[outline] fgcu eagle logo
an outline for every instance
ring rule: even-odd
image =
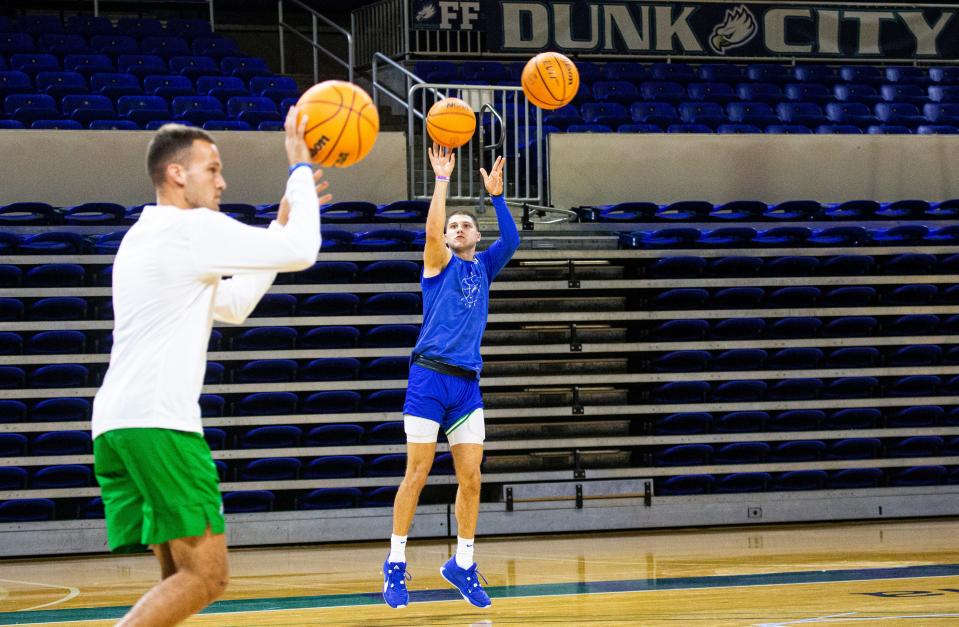
[[[419,9],[415,15],[415,20],[419,22],[429,20],[435,16],[437,12],[437,6],[431,2],[427,2],[420,5]]]
[[[725,54],[726,50],[738,47],[746,44],[757,34],[757,29],[755,17],[743,4],[726,11],[724,21],[713,29],[709,40],[709,44],[713,51],[719,54]]]
[[[475,306],[479,299],[480,293],[480,285],[479,281],[480,277],[478,273],[470,268],[469,274],[461,279],[462,301],[469,309]]]

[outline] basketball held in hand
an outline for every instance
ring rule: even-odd
[[[524,92],[529,100],[536,106],[542,109],[551,110],[558,109],[570,103],[576,95],[579,89],[579,75],[578,70],[572,61],[564,55],[554,52],[545,52],[537,55],[528,61],[522,73],[521,84]]]
[[[439,100],[431,108],[427,115],[426,124],[429,136],[440,145],[451,149],[459,147],[469,142],[475,132],[476,126],[476,116],[471,107],[461,99],[449,97]]]
[[[305,139],[313,162],[325,167],[349,167],[365,158],[375,143],[379,129],[379,119],[377,111],[370,97],[362,88],[345,81],[330,80],[315,85],[306,91],[300,98],[297,104],[299,116],[308,115]]]

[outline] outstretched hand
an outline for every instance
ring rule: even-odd
[[[298,163],[311,161],[311,157],[310,152],[305,140],[305,136],[308,120],[308,116],[304,113],[297,123],[298,107],[292,106],[288,111],[284,126],[285,134],[285,147],[288,158],[289,165],[292,166]]]
[[[499,196],[503,194],[503,171],[505,164],[505,160],[503,156],[498,156],[489,173],[482,167],[479,171],[483,178],[486,189],[491,196]]]
[[[328,188],[330,182],[322,180],[323,175],[323,171],[318,169],[313,173],[313,177],[320,206],[327,204],[332,200],[332,194],[319,195]],[[276,220],[280,225],[285,226],[288,220],[290,209],[290,204],[288,198],[284,195],[280,203]]]
[[[435,175],[449,177],[452,173],[455,167],[455,155],[452,149],[441,146],[434,142],[432,147],[428,148],[428,153]]]

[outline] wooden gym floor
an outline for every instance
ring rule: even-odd
[[[225,598],[185,624],[228,626],[266,625],[389,626],[535,626],[539,625],[736,626],[773,627],[816,624],[845,625],[959,625],[959,523],[950,519],[915,521],[697,529],[555,536],[480,538],[476,550],[481,572],[488,578],[493,607],[485,611],[471,607],[439,577],[438,568],[455,548],[455,542],[412,539],[408,552],[412,605],[395,611],[382,604],[380,570],[389,542],[235,550],[231,552],[232,581]],[[151,555],[10,560],[0,562],[0,624],[110,625],[156,580],[159,570]]]

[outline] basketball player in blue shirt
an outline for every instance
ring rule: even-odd
[[[479,583],[473,548],[479,505],[485,427],[479,381],[482,364],[479,345],[487,322],[489,286],[520,245],[518,232],[503,196],[503,157],[497,158],[489,173],[479,170],[496,211],[500,237],[485,252],[475,252],[481,237],[473,212],[457,209],[446,216],[446,193],[455,164],[454,152],[434,144],[428,152],[437,179],[427,219],[422,286],[424,309],[423,325],[413,352],[404,411],[404,423],[407,436],[407,468],[395,499],[390,553],[384,565],[384,601],[394,609],[408,605],[405,545],[418,501],[433,462],[439,429],[443,428],[449,442],[458,483],[455,510],[458,533],[456,554],[440,568],[441,575],[470,603],[482,609],[491,605],[490,599]]]

